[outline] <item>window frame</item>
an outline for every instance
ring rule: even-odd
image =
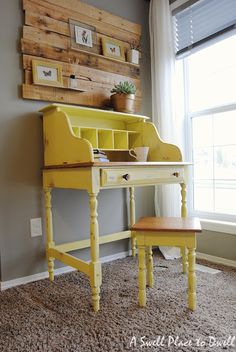
[[[184,119],[185,139],[184,143],[185,147],[185,153],[187,160],[193,163],[193,146],[192,123],[193,119],[196,117],[212,114],[226,112],[234,110],[236,111],[236,103],[224,104],[210,108],[204,109],[198,111],[190,112],[189,105],[189,98],[188,91],[189,83],[188,62],[189,55],[182,58],[183,81],[184,93],[183,91],[184,107]],[[196,216],[202,219],[204,221],[202,223],[207,230],[212,230],[220,232],[228,233],[236,235],[236,215],[230,214],[218,213],[195,210],[194,207],[194,187],[193,166],[189,169],[188,186],[187,199],[189,206],[189,216]]]

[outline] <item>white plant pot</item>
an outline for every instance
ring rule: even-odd
[[[137,64],[138,66],[139,62],[139,51],[134,49],[130,49],[132,50],[128,50],[127,54],[127,58],[128,62],[135,64]]]

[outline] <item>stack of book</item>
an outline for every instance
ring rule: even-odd
[[[99,149],[94,149],[93,153],[94,155],[94,161],[97,162],[109,162],[109,158],[108,160],[106,153],[103,151]]]

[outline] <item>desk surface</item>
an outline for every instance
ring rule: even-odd
[[[51,169],[73,168],[88,167],[120,167],[135,166],[133,167],[140,166],[155,166],[153,167],[160,166],[180,166],[191,165],[191,163],[189,162],[84,162],[82,163],[69,164],[57,165],[53,165],[45,167],[44,166],[44,170]]]

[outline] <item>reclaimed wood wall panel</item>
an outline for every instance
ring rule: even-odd
[[[141,29],[140,25],[133,23],[107,12],[86,4],[78,0],[23,0],[23,8],[25,12],[25,25],[23,28],[23,37],[21,41],[21,45],[23,56],[23,67],[25,74],[25,83],[23,86],[23,97],[29,99],[36,99],[67,103],[77,104],[98,107],[103,107],[109,105],[110,90],[115,84],[125,80],[131,81],[137,86],[137,99],[136,106],[138,111],[141,105],[141,94],[140,71],[139,66],[106,57],[102,55],[101,43],[102,38],[110,37],[120,41],[126,50],[130,47],[130,43],[135,40],[140,42]],[[99,49],[98,54],[84,50],[72,50],[71,45],[69,19],[76,20],[96,28]],[[37,59],[41,61],[53,62],[61,65],[63,78],[63,87],[52,87],[33,84],[32,73],[32,59]],[[79,87],[83,92],[73,90],[69,88],[69,78],[71,74],[75,74]]]

